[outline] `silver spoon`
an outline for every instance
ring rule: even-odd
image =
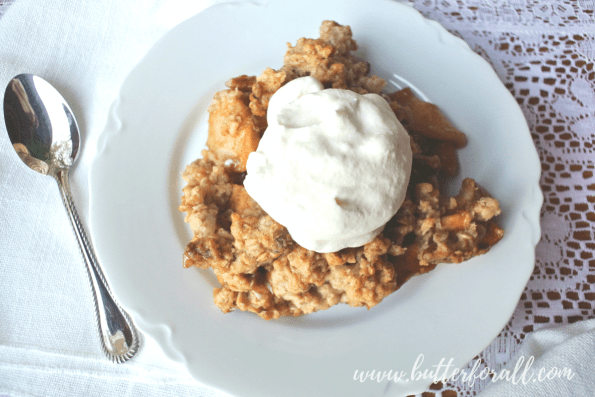
[[[78,241],[86,265],[93,294],[99,332],[103,351],[110,360],[116,363],[122,363],[129,360],[137,352],[139,345],[139,336],[129,315],[115,302],[80,221],[70,194],[68,179],[68,170],[76,158],[80,143],[79,129],[71,109],[56,89],[40,77],[29,74],[21,74],[12,79],[6,89],[4,97],[4,116],[9,137],[14,149],[25,164],[35,171],[56,178],[62,198]]]

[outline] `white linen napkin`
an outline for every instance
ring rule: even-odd
[[[587,397],[595,395],[595,375],[593,361],[593,357],[595,353],[595,318],[573,324],[552,328],[539,330],[529,335],[522,345],[516,356],[494,377],[498,380],[489,384],[478,397],[529,397],[533,396],[546,397],[558,397],[562,396]]]
[[[225,395],[193,380],[183,366],[166,358],[154,342],[145,337],[138,354],[127,364],[115,365],[105,359],[100,350],[90,289],[81,256],[54,179],[31,172],[16,156],[6,133],[2,113],[0,123],[0,395],[19,396],[221,396]],[[93,156],[95,140],[104,128],[109,108],[127,74],[157,39],[173,26],[210,5],[213,1],[149,0],[82,0],[16,0],[0,19],[0,85],[2,92],[11,78],[23,72],[40,75],[54,85],[71,105],[81,127],[82,149],[70,175],[74,199],[83,223],[88,226],[88,169]]]
[[[153,341],[145,337],[138,355],[125,365],[114,365],[105,359],[100,350],[90,292],[82,260],[54,180],[31,172],[17,158],[4,131],[4,119],[0,112],[0,269],[0,396],[186,396],[224,396],[221,392],[200,384],[189,376],[184,367],[166,358]],[[38,74],[56,86],[72,106],[82,131],[82,150],[70,176],[74,199],[84,224],[88,225],[88,168],[93,157],[95,140],[104,128],[108,111],[125,77],[147,50],[170,28],[212,4],[214,0],[16,0],[0,21],[0,87],[4,88],[11,78],[22,72]],[[537,332],[530,336],[508,367],[511,372],[522,355],[525,364],[532,355],[535,359],[528,371],[539,372],[541,368],[570,368],[576,375],[570,380],[565,379],[530,382],[526,385],[506,380],[488,386],[480,397],[513,396],[593,396],[595,373],[591,364],[595,346],[595,319],[570,326]]]

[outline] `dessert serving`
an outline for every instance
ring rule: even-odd
[[[499,203],[472,179],[465,179],[457,196],[447,197],[440,192],[449,177],[459,172],[456,150],[467,145],[467,136],[455,128],[434,105],[420,100],[408,88],[392,93],[384,93],[385,80],[370,74],[370,65],[350,54],[357,48],[349,27],[325,20],[320,29],[320,39],[300,38],[295,46],[289,45],[280,70],[266,69],[259,77],[242,75],[228,80],[227,89],[216,94],[209,109],[209,136],[201,158],[188,165],[183,175],[186,184],[180,207],[194,234],[184,253],[184,267],[212,268],[221,286],[213,291],[214,302],[224,313],[237,309],[251,311],[266,319],[311,313],[343,302],[355,307],[374,307],[414,275],[429,272],[439,263],[457,263],[487,252],[504,234],[493,218],[500,213]]]

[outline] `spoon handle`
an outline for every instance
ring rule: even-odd
[[[114,363],[122,363],[127,361],[135,355],[139,346],[139,339],[137,331],[130,317],[114,300],[99,264],[96,258],[92,247],[87,238],[71,197],[67,170],[63,169],[56,172],[55,177],[59,186],[62,198],[78,241],[86,266],[93,294],[98,330],[104,354]]]

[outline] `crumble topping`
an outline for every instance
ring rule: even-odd
[[[186,182],[180,207],[194,234],[184,253],[184,267],[212,268],[222,286],[213,291],[214,302],[224,313],[237,309],[254,312],[265,319],[300,315],[326,309],[338,303],[371,308],[402,285],[412,276],[430,271],[439,263],[457,263],[486,252],[503,237],[503,231],[493,220],[500,212],[499,203],[472,179],[464,179],[458,196],[446,197],[440,194],[440,187],[448,177],[458,173],[457,149],[466,145],[468,139],[444,117],[436,106],[417,99],[408,88],[388,95],[381,92],[386,81],[370,74],[370,66],[350,53],[358,47],[349,28],[330,21],[323,21],[319,39],[299,39],[295,47],[289,46],[280,70],[267,69],[259,76],[239,76],[226,82],[228,89],[216,94],[210,107],[208,148],[202,151],[203,157],[188,165],[182,176]],[[285,227],[273,220],[246,192],[243,185],[247,155],[255,150],[266,128],[266,112],[270,98],[281,86],[296,78],[309,75],[317,79],[327,88],[349,89],[360,94],[373,93],[381,94],[410,135],[413,155],[413,168],[405,202],[380,235],[364,246],[323,254],[307,250],[294,242]]]

